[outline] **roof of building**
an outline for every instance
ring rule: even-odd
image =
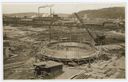
[[[33,65],[38,66],[46,65],[46,62],[36,62],[38,63],[34,63]]]
[[[62,65],[62,63],[60,63],[52,61],[45,61],[47,62],[42,62],[34,63],[35,66],[40,66],[44,65],[46,69],[47,68],[48,68],[56,66]]]

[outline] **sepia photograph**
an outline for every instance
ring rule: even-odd
[[[4,80],[32,80],[61,79],[65,79],[63,80],[70,79],[68,80],[75,79],[85,79],[83,80],[92,79],[126,79],[125,58],[125,3],[2,3],[2,11],[3,33],[3,76]]]

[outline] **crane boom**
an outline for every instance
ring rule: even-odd
[[[80,18],[77,13],[74,13],[77,18],[82,25],[83,28],[84,26],[86,30],[91,37],[96,44],[95,39],[91,33],[85,26],[83,22]]]

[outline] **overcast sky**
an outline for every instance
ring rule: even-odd
[[[125,3],[101,3],[103,4],[99,3],[3,3],[2,8],[3,13],[16,13],[31,12],[37,12],[38,7],[40,6],[49,5],[53,4],[52,10],[56,13],[65,13],[69,14],[75,12],[77,12],[83,10],[98,9],[112,7],[125,7]],[[47,7],[48,8],[44,8],[40,10],[42,13],[47,13],[49,12],[49,8]]]

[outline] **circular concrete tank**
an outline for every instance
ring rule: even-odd
[[[77,59],[77,60],[80,59],[82,59],[90,57],[95,56],[97,52],[96,48],[89,43],[87,42],[83,43],[75,42],[51,42],[53,43],[49,43],[46,48],[46,51],[45,56],[51,58],[52,59],[56,59],[54,60],[59,59],[65,60],[64,59],[66,60]]]

